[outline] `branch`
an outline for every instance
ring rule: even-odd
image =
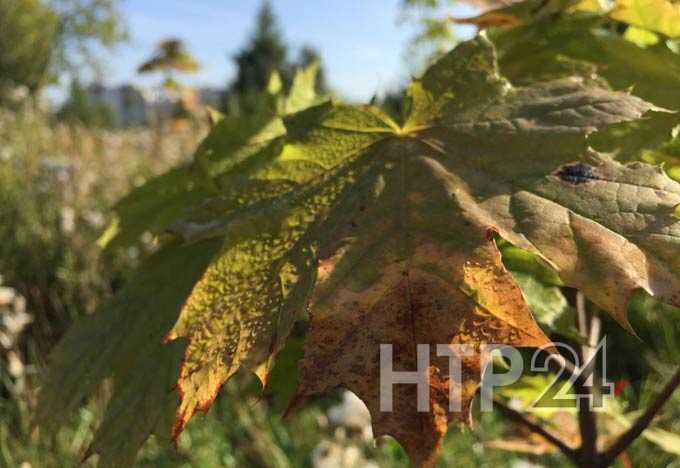
[[[664,387],[661,392],[654,401],[626,432],[625,432],[603,453],[598,461],[598,466],[604,467],[608,466],[627,448],[631,445],[650,424],[662,407],[670,398],[674,392],[680,385],[680,368],[678,368],[672,378]]]
[[[577,401],[578,407],[578,417],[581,440],[581,445],[578,451],[583,466],[591,466],[596,456],[597,450],[596,446],[597,428],[595,415],[591,408],[592,402],[592,385],[594,369],[593,349],[596,345],[599,337],[600,323],[594,316],[592,321],[588,320],[589,316],[586,306],[585,297],[582,292],[578,291],[576,297],[577,323],[580,334],[585,341],[581,348],[581,360],[580,373],[588,376],[586,382],[579,380],[574,382],[579,397]],[[580,397],[587,396],[587,398]]]
[[[576,450],[564,443],[540,425],[533,421],[523,414],[509,407],[500,399],[494,398],[494,403],[505,416],[518,423],[523,425],[533,432],[541,436],[556,447],[566,456],[575,463],[578,463],[578,456]]]

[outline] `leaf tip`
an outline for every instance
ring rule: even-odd
[[[179,410],[172,425],[170,435],[170,440],[174,448],[177,449],[178,443],[178,439],[181,434],[184,430],[190,416],[187,417],[185,410],[180,413]]]
[[[283,420],[289,420],[291,416],[295,413],[307,402],[308,398],[300,393],[299,388],[291,399],[283,413]]]

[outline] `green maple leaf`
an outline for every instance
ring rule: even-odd
[[[680,161],[673,151],[668,151],[680,126],[680,56],[666,40],[644,47],[635,44],[612,30],[607,19],[597,15],[587,14],[562,15],[561,19],[547,18],[531,21],[513,28],[496,28],[489,34],[497,47],[501,72],[515,84],[527,85],[539,81],[574,75],[582,76],[587,80],[600,82],[615,89],[629,89],[631,93],[673,112],[651,112],[633,124],[625,123],[611,126],[592,135],[590,145],[599,151],[613,154],[617,160],[626,161],[638,160],[666,164],[666,168],[675,178]]]
[[[395,435],[417,465],[430,466],[450,420],[465,421],[487,357],[483,344],[538,346],[550,343],[532,317],[516,282],[504,267],[494,239],[497,234],[551,266],[565,285],[578,288],[627,328],[626,306],[638,288],[671,303],[680,304],[677,250],[680,224],[672,214],[680,201],[680,186],[657,167],[638,163],[624,165],[589,149],[588,135],[600,128],[637,119],[654,106],[628,93],[599,88],[580,78],[564,78],[517,88],[500,76],[492,44],[483,36],[457,47],[410,87],[411,112],[401,127],[375,108],[325,103],[285,118],[285,131],[253,152],[231,152],[205,172],[218,195],[186,210],[186,216],[161,223],[177,235],[176,243],[156,254],[162,258],[201,249],[210,259],[196,255],[196,274],[187,275],[178,267],[162,282],[168,293],[168,317],[179,317],[165,339],[187,338],[177,385],[181,399],[172,432],[176,437],[196,410],[207,410],[223,383],[240,369],[252,369],[265,383],[275,355],[283,346],[294,323],[311,309],[311,322],[301,362],[297,403],[340,385],[357,393],[371,409],[375,435]],[[91,369],[90,388],[139,346],[162,350],[159,331],[149,334],[145,343],[121,337],[133,326],[118,318],[150,306],[146,295],[159,271],[153,268],[112,307],[112,317],[93,316],[90,327],[74,331],[61,346],[43,396],[42,420],[50,420],[47,408],[57,404],[60,380],[70,382],[85,340],[100,339],[114,347]],[[416,368],[416,344],[466,344],[474,351],[463,360],[463,381],[446,379],[447,358],[433,358],[430,367],[430,413],[417,412],[415,389],[397,387],[393,413],[379,411],[379,344],[393,343],[396,367]],[[119,373],[120,394],[135,400],[144,389],[145,352]],[[101,451],[122,438],[110,422],[93,448]],[[457,411],[448,411],[449,391],[461,396],[463,405]],[[122,422],[132,420],[132,413],[124,411]],[[70,397],[66,410],[76,405]]]
[[[490,37],[498,49],[499,66],[503,74],[514,83],[524,85],[537,81],[573,74],[578,74],[591,79],[595,73],[616,89],[630,88],[633,94],[664,108],[677,109],[680,105],[680,92],[678,85],[680,66],[680,56],[664,41],[648,47],[642,47],[631,42],[610,29],[607,19],[591,14],[566,15],[561,19],[547,18],[534,21],[511,28],[497,28],[489,32]]]

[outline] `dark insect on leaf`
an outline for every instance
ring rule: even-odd
[[[577,185],[580,184],[585,183],[598,178],[594,173],[592,167],[581,162],[564,166],[555,174],[563,181]]]

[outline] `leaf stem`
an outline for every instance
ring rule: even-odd
[[[680,385],[680,366],[673,376],[664,387],[661,392],[654,401],[627,431],[622,434],[611,446],[600,455],[598,462],[596,466],[603,467],[607,467],[624,451],[635,441],[650,424],[662,407],[670,398],[674,392]]]
[[[527,427],[528,429],[542,437],[559,449],[563,454],[575,463],[578,464],[578,456],[577,451],[560,440],[540,425],[530,419],[525,415],[507,406],[503,401],[497,398],[494,398],[494,403],[505,416],[514,421]]]

